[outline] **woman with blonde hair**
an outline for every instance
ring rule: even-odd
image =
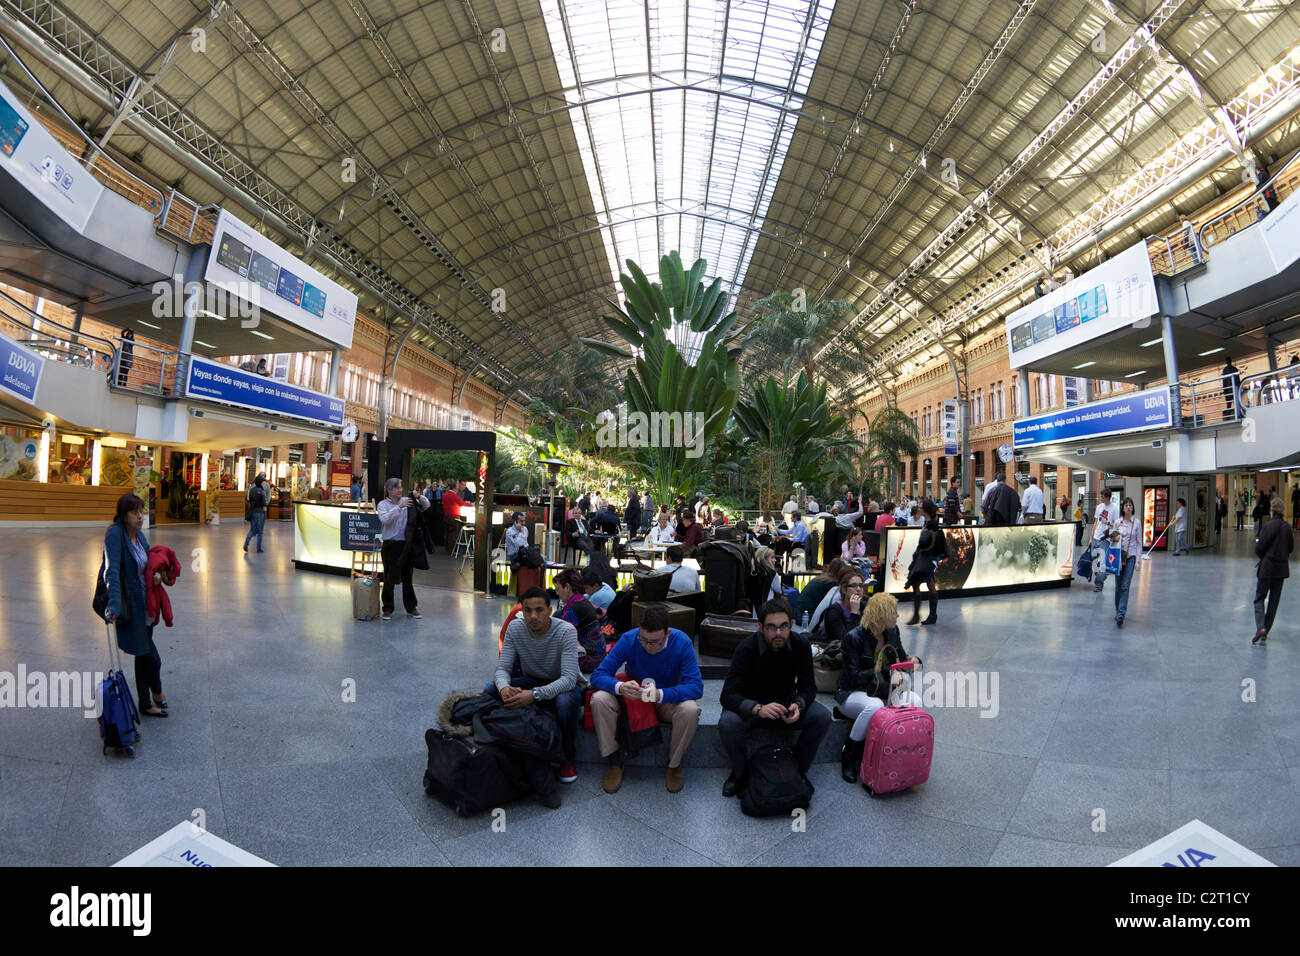
[[[769,599],[782,596],[781,579],[776,567],[776,554],[770,547],[759,547],[754,554],[752,569],[747,577],[745,592],[755,612]]]
[[[898,601],[892,595],[881,593],[872,596],[866,603],[859,625],[847,633],[841,641],[842,669],[835,697],[840,713],[854,722],[841,755],[842,778],[849,783],[857,782],[868,726],[874,713],[886,704],[891,690],[891,665],[904,662],[921,663],[920,659],[907,654],[902,645],[898,625]],[[921,697],[912,690],[900,694],[897,703],[921,707]]]

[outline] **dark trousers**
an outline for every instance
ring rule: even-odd
[[[1254,603],[1255,619],[1257,630],[1262,628],[1266,633],[1270,631],[1275,619],[1285,579],[1281,578],[1266,578],[1262,577],[1257,580],[1257,585]]]
[[[1245,512],[1239,509],[1236,513],[1236,523],[1235,530],[1239,531],[1243,530],[1244,524],[1244,518]]]
[[[562,751],[566,762],[573,762],[576,757],[576,740],[579,711],[583,704],[585,694],[583,688],[575,687],[574,689],[560,694],[555,698],[550,700],[538,701],[536,705],[553,714],[557,719],[560,729]],[[511,678],[512,685],[526,690],[534,689],[540,683],[523,675],[517,666]],[[500,693],[493,680],[484,688],[484,692],[500,700]]]
[[[156,697],[163,697],[161,685],[161,657],[151,636],[150,641],[150,649],[147,654],[135,656],[135,672],[137,688],[137,706],[142,709],[148,708],[151,693]]]
[[[925,584],[928,589],[929,603],[929,618],[934,620],[937,616],[937,593],[935,587],[934,574],[932,570],[928,576],[918,575],[912,576],[909,581],[913,594],[913,601],[914,617],[919,619],[921,603],[921,585]]]
[[[384,615],[392,615],[394,608],[394,587],[400,577],[404,609],[408,614],[415,613],[419,607],[413,584],[413,560],[411,555],[406,553],[407,542],[403,540],[385,540],[382,545],[383,583],[381,595],[382,611]]]
[[[745,775],[748,759],[746,745],[747,737],[756,727],[796,729],[800,731],[793,750],[801,772],[806,774],[832,721],[830,710],[815,701],[807,710],[801,713],[799,722],[793,724],[752,716],[743,716],[731,710],[724,710],[719,723],[719,730],[731,767],[731,772],[738,777]]]
[[[1085,527],[1082,521],[1076,523],[1075,546],[1079,547],[1083,545],[1083,536]]]
[[[431,502],[430,508],[424,514],[429,527],[432,542],[434,546],[444,546],[444,535],[445,517],[440,499]]]

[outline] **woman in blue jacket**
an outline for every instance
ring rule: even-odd
[[[145,582],[149,544],[142,531],[145,503],[134,494],[125,494],[118,500],[115,519],[105,534],[105,563],[108,592],[108,603],[104,618],[111,623],[116,622],[117,639],[120,650],[134,656],[139,710],[141,714],[158,717],[168,717],[167,702],[161,689],[161,658],[152,637],[153,628],[147,622]],[[161,582],[161,576],[155,572],[155,583]]]

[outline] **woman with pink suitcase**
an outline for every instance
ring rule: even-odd
[[[835,697],[840,713],[854,722],[841,757],[842,778],[849,783],[858,782],[868,743],[870,727],[879,711],[900,709],[885,706],[891,690],[892,665],[903,663],[909,666],[921,663],[918,658],[908,655],[902,645],[898,625],[897,598],[881,592],[870,598],[862,614],[860,625],[849,631],[842,640],[842,669]],[[921,697],[909,689],[896,696],[894,704],[902,705],[929,718],[921,708]]]

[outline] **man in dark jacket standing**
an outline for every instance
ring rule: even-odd
[[[1002,526],[1015,524],[1020,512],[1021,504],[1019,495],[1007,481],[1005,473],[1000,472],[994,477],[997,484],[989,500],[986,510],[986,524],[992,526]]]
[[[1257,628],[1252,644],[1265,642],[1274,622],[1284,581],[1289,575],[1289,557],[1294,548],[1294,541],[1291,527],[1285,522],[1283,500],[1274,496],[1271,500],[1271,517],[1265,523],[1255,545],[1255,552],[1260,559],[1257,574],[1257,584],[1254,606],[1255,621]]]
[[[960,507],[960,500],[957,482],[954,478],[950,482],[944,505],[943,514],[945,525],[955,525],[959,523],[961,514]]]
[[[723,713],[719,722],[719,732],[730,762],[731,772],[723,787],[724,798],[734,796],[743,788],[747,766],[746,738],[758,726],[779,727],[783,725],[802,730],[793,751],[802,774],[806,774],[831,723],[831,713],[817,701],[810,643],[791,632],[793,613],[788,601],[778,598],[766,602],[759,611],[760,632],[744,640],[736,649],[721,694]]]

